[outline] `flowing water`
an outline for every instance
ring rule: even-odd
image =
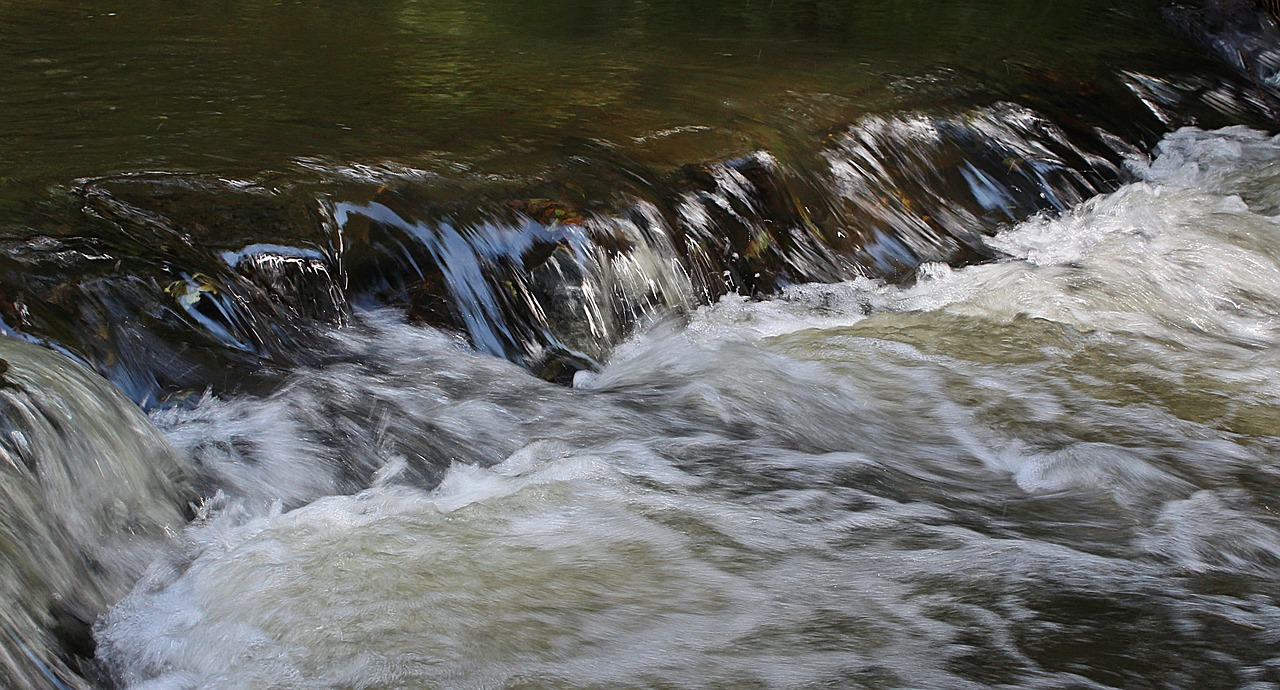
[[[531,2],[211,3],[0,3],[0,409],[0,685],[18,688],[789,687],[1280,687],[1280,225],[1280,29],[1252,8],[1099,2]]]

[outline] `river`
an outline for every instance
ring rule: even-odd
[[[0,3],[0,626],[0,685],[17,688],[322,688],[1280,687],[1280,29],[1253,8],[1059,0],[664,2],[374,2]]]

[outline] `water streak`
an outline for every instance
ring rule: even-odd
[[[111,386],[63,356],[7,337],[0,340],[0,506],[0,682],[7,687],[87,687],[72,659],[93,654],[89,628],[105,609],[128,591],[145,567],[169,546],[184,522],[180,509],[185,496],[183,465],[172,449],[136,407]]]
[[[989,239],[1006,259],[957,269],[929,263],[909,286],[863,277],[837,285],[793,285],[772,301],[729,296],[679,322],[663,322],[625,341],[599,372],[570,389],[523,376],[511,364],[471,353],[458,341],[374,311],[331,337],[346,362],[304,371],[273,397],[207,401],[156,418],[223,491],[184,532],[185,548],[157,563],[97,630],[101,659],[117,681],[144,687],[491,685],[792,687],[818,683],[873,687],[1245,686],[1278,682],[1280,524],[1269,504],[1280,483],[1274,460],[1280,450],[1280,263],[1275,186],[1280,141],[1247,129],[1179,131],[1164,141],[1151,161],[1133,160],[1134,182],[1054,216],[1037,216]],[[273,490],[271,477],[312,477]]]

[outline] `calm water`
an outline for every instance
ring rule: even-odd
[[[0,3],[0,486],[0,685],[17,688],[792,687],[1280,687],[1280,138],[1280,30],[1259,15],[1136,2],[602,2]]]
[[[1206,58],[1162,25],[1157,3],[1061,2],[817,2],[514,2],[344,2],[76,3],[6,2],[0,5],[0,80],[6,85],[0,107],[1,178],[10,184],[63,183],[78,177],[157,170],[249,174],[289,167],[298,157],[317,157],[336,164],[391,162],[433,170],[533,171],[557,158],[558,149],[584,137],[622,147],[628,156],[664,162],[696,162],[813,136],[824,127],[849,124],[851,114],[907,103],[931,104],[976,92],[1017,94],[1030,78],[1070,82],[1108,77],[1117,63],[1134,70],[1204,65]]]

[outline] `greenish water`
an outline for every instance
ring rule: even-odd
[[[558,147],[581,137],[604,141],[639,159],[668,163],[707,160],[803,142],[870,110],[1017,95],[1029,84],[1066,91],[1095,89],[1117,63],[1139,71],[1204,67],[1207,60],[1161,22],[1155,2],[964,0],[953,2],[904,1],[600,2],[439,1],[203,2],[2,2],[0,14],[0,180],[29,189],[82,177],[142,171],[190,171],[253,175],[309,156],[339,163],[395,163],[436,171],[468,166],[489,172],[532,171],[554,161]]]
[[[1280,518],[1280,136],[1280,29],[1243,3],[1238,15],[1146,0],[320,1],[0,1],[0,687],[43,688],[1155,688],[1280,687]]]

